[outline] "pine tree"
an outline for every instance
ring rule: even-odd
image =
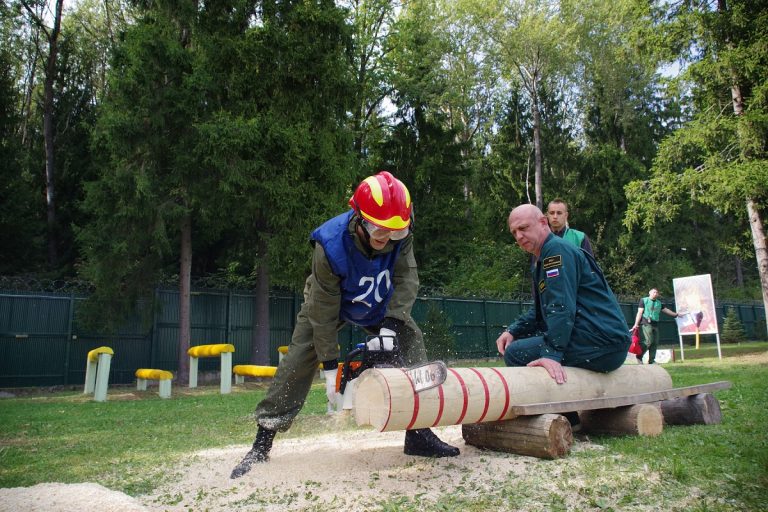
[[[732,307],[728,311],[724,319],[723,330],[722,334],[724,343],[740,343],[746,340],[746,335],[741,322],[736,311],[736,308]]]

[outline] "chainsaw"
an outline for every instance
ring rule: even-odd
[[[403,359],[397,337],[392,337],[392,350],[386,350],[382,349],[383,341],[381,335],[372,335],[366,337],[366,342],[357,344],[355,348],[348,352],[337,376],[337,398],[336,411],[353,409],[356,380],[365,370],[372,368],[401,368],[411,381],[414,391],[418,393],[441,385],[445,382],[447,375],[447,368],[444,362],[438,360],[416,365],[406,368]]]

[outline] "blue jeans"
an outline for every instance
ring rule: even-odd
[[[530,362],[540,358],[540,351],[544,341],[544,336],[536,336],[513,341],[505,350],[504,359],[506,365],[512,367],[526,366]],[[612,351],[589,359],[583,359],[570,357],[568,352],[565,353],[561,362],[563,366],[577,367],[600,372],[610,372],[620,367],[624,362],[626,358],[626,352],[622,351],[616,352],[614,347],[606,347],[612,349]]]

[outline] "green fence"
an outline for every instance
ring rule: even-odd
[[[84,298],[71,294],[46,294],[0,293],[0,387],[80,385],[84,382],[86,354],[93,348],[107,344],[114,350],[110,381],[114,383],[133,383],[135,368],[146,367],[173,370],[177,368],[178,320],[178,290],[160,289],[155,291],[154,304],[140,304],[138,308],[147,308],[152,314],[127,320],[116,334],[107,336],[82,329],[77,320]],[[456,359],[496,357],[495,340],[503,328],[530,306],[530,302],[436,297],[419,297],[414,305],[413,316],[422,327],[430,307],[437,309],[455,343]],[[193,292],[191,299],[191,344],[230,343],[235,346],[234,365],[249,362],[255,295],[245,292],[202,290]],[[278,360],[277,347],[288,344],[301,300],[299,295],[274,292],[270,297],[270,360],[274,366]],[[765,312],[760,304],[717,304],[718,323],[721,327],[725,308],[736,308],[748,339],[765,338]],[[365,338],[361,329],[346,327],[338,334],[342,356]],[[660,334],[662,344],[678,343],[675,321],[662,315]],[[633,323],[637,308],[636,303],[622,303],[621,307],[629,325]],[[202,359],[200,365],[202,371],[217,369],[217,359]],[[714,335],[702,336],[702,343],[714,342]]]

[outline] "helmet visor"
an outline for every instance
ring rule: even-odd
[[[381,241],[388,239],[396,241],[402,240],[408,235],[409,231],[407,227],[400,230],[391,230],[379,227],[365,220],[362,220],[362,224],[370,236],[372,238]]]

